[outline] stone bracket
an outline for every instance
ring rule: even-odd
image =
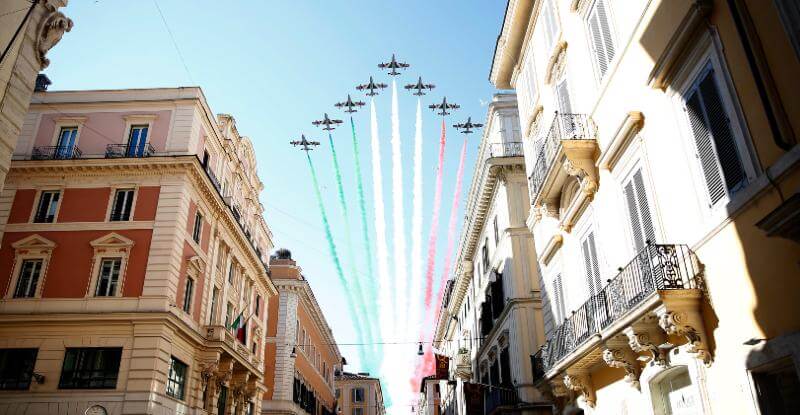
[[[590,376],[586,373],[565,374],[563,382],[566,388],[575,392],[582,396],[589,407],[593,408],[595,407],[596,399],[595,392],[591,384]]]

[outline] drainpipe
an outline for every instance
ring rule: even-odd
[[[795,138],[783,107],[780,102],[776,87],[765,58],[763,47],[756,31],[744,0],[728,0],[728,4],[740,40],[744,51],[768,120],[773,139],[778,147],[785,151],[790,151],[794,147]],[[775,99],[770,100],[770,92]]]

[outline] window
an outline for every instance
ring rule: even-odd
[[[365,392],[364,388],[356,388],[352,389],[352,402],[359,403],[364,401],[365,396]]]
[[[363,408],[353,408],[352,411],[352,415],[363,415]]]
[[[127,157],[142,157],[147,154],[146,146],[147,144],[147,138],[149,127],[148,125],[135,125],[131,127],[128,140],[127,151]]]
[[[624,186],[624,194],[628,210],[633,242],[633,247],[636,252],[640,252],[644,249],[648,242],[655,243],[655,233],[641,169],[638,169],[632,176]]]
[[[208,152],[209,151],[204,150],[203,152],[203,156],[201,164],[206,170],[209,166],[210,162],[210,156]]]
[[[217,402],[217,415],[226,415],[226,407],[228,390],[227,386],[220,386],[220,389]]]
[[[256,316],[260,316],[261,300],[261,296],[259,295],[256,296],[255,305],[255,312],[254,312]]]
[[[484,273],[487,269],[488,271],[490,261],[489,259],[488,238],[486,238],[482,249],[482,263]]]
[[[589,291],[589,295],[591,296],[599,292],[602,285],[600,275],[599,265],[596,248],[595,239],[593,232],[589,232],[584,238],[581,243],[584,262],[586,275]]]
[[[133,203],[134,193],[134,189],[120,189],[115,191],[114,199],[112,203],[111,211],[109,221],[126,221],[130,220]]]
[[[60,197],[60,191],[41,191],[39,202],[34,219],[34,223],[54,223]]]
[[[553,300],[553,313],[556,325],[558,325],[565,319],[566,315],[566,311],[564,295],[563,289],[562,278],[561,274],[557,274],[554,279],[552,284]]]
[[[665,372],[653,381],[651,388],[652,399],[654,408],[655,415],[664,415],[693,414],[701,412],[701,405],[697,398],[688,370],[685,366],[679,366]]]
[[[116,386],[122,350],[121,348],[67,348],[64,359],[59,385],[59,389],[114,389]]]
[[[62,127],[59,134],[54,154],[54,158],[61,159],[67,159],[72,158],[73,152],[78,131],[78,126],[70,126],[68,127]]]
[[[335,390],[335,396],[337,400],[341,397],[341,389],[337,388]]]
[[[184,312],[191,314],[192,301],[193,293],[194,279],[187,276],[186,281],[182,308]]]
[[[225,322],[225,328],[230,327],[231,321],[233,314],[233,307],[232,303],[228,302],[227,304]]]
[[[558,22],[555,13],[554,5],[552,0],[547,0],[543,6],[541,17],[543,19],[543,23],[545,39],[546,52],[549,56],[550,50],[554,45],[559,29]]]
[[[179,400],[184,400],[185,396],[185,391],[186,375],[188,366],[173,356],[171,360],[166,389],[166,394]]]
[[[499,243],[499,235],[498,218],[496,215],[493,220],[494,239],[496,247]]]
[[[800,380],[791,358],[787,358],[774,365],[769,369],[753,373],[757,396],[762,415],[795,414],[800,413]]]
[[[30,384],[36,359],[38,353],[38,349],[0,349],[0,390],[25,390],[29,389]]]
[[[613,60],[615,55],[615,48],[606,4],[604,0],[596,0],[589,12],[587,16],[587,22],[590,39],[590,43],[594,57],[599,79],[603,79],[609,68],[610,64]]]
[[[121,258],[106,258],[101,261],[95,295],[98,296],[113,296],[117,295],[117,290],[121,266]]]
[[[566,77],[565,77],[560,80],[556,86],[556,96],[558,107],[558,111],[563,114],[571,114],[572,112],[568,85]]]
[[[203,221],[203,216],[198,211],[195,216],[192,235],[193,240],[197,243],[200,243]]]
[[[36,297],[37,289],[43,264],[43,259],[32,259],[30,260],[24,260],[20,268],[20,272],[14,293],[14,298],[31,298]]]
[[[217,304],[219,295],[219,290],[220,289],[215,286],[212,292],[212,296],[210,308],[210,312],[209,325],[213,325],[215,321]]]
[[[713,206],[743,188],[747,183],[747,178],[731,123],[731,117],[721,96],[715,71],[710,63],[684,97],[684,108],[695,144],[696,156],[699,161],[707,190],[709,206]]]
[[[232,284],[234,283],[235,275],[235,264],[233,260],[231,260],[231,262],[229,266],[228,277],[228,281],[231,285]]]

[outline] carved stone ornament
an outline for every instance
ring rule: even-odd
[[[649,353],[653,362],[662,367],[667,367],[666,355],[664,351],[658,348],[656,344],[658,340],[654,339],[650,331],[632,327],[625,330],[625,334],[628,338],[628,345],[633,351],[638,353],[643,352]]]
[[[211,362],[201,365],[201,379],[204,385],[215,378],[217,374],[218,366],[217,362]]]
[[[667,334],[672,335],[682,336],[686,338],[688,342],[687,352],[694,354],[708,366],[711,362],[711,356],[699,332],[691,322],[687,311],[665,311],[659,315],[659,325]]]
[[[578,179],[581,186],[581,191],[585,193],[587,197],[592,197],[596,193],[598,185],[596,180],[583,169],[574,164],[567,158],[563,163],[564,170],[568,175],[576,177]]]
[[[37,56],[42,69],[48,68],[50,61],[46,57],[47,52],[59,42],[65,32],[70,32],[73,26],[73,21],[57,10],[55,6],[45,3],[46,12],[46,16],[42,18],[39,28],[35,47]]]
[[[230,389],[234,402],[240,403],[244,401],[246,397],[246,384],[242,383],[234,384]]]
[[[556,397],[565,397],[568,395],[569,391],[563,382],[564,381],[554,381],[550,383],[550,387],[553,395]]]
[[[595,407],[595,397],[594,392],[589,385],[589,380],[587,376],[583,375],[568,374],[564,376],[564,384],[566,388],[582,395],[587,405],[593,408]]]
[[[233,369],[232,367],[228,370],[218,371],[216,375],[217,382],[219,386],[224,386],[228,384],[232,378],[233,374]]]
[[[614,349],[608,348],[603,350],[603,361],[610,367],[617,368],[621,368],[626,372],[625,381],[635,388],[639,389],[640,385],[639,380],[639,368],[632,353],[627,353],[622,349]]]

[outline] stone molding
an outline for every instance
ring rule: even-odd
[[[46,56],[47,52],[59,42],[65,33],[71,31],[74,24],[73,21],[57,10],[57,6],[47,3],[43,3],[47,14],[40,22],[35,46],[37,58],[42,70],[49,66],[50,61]]]

